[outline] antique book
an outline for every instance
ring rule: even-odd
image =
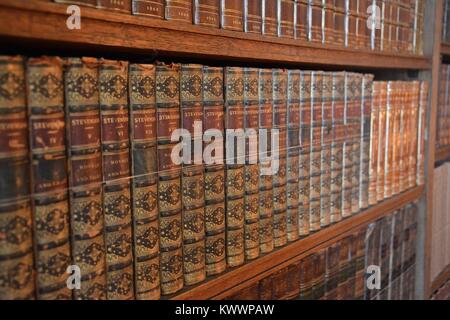
[[[408,173],[408,187],[411,188],[416,186],[417,180],[417,169],[418,141],[419,116],[420,106],[418,104],[420,93],[420,81],[413,81],[411,91],[409,95],[408,107],[410,108],[410,112],[409,117],[410,123],[409,142],[410,140],[409,150]]]
[[[418,139],[417,143],[418,147],[417,158],[417,185],[423,185],[425,182],[425,151],[426,143],[425,145],[426,123],[426,114],[428,97],[429,87],[428,82],[424,81],[420,81],[420,91],[418,103],[419,107],[418,116]]]
[[[71,263],[69,231],[69,214],[67,188],[67,166],[65,134],[63,69],[63,61],[56,57],[30,58],[27,63],[27,92],[31,170],[31,186],[34,227],[33,231],[35,256],[34,264],[37,270],[36,275],[37,298],[42,300],[71,299],[73,294],[66,284],[66,269]]]
[[[223,84],[223,68],[219,67],[213,67],[203,66],[203,125],[205,136],[204,151],[208,150],[212,157],[218,157],[217,161],[205,162],[204,169],[205,218],[205,232],[206,236],[205,245],[205,257],[206,271],[207,275],[213,275],[218,274],[224,271],[226,267],[225,237],[225,171],[223,161],[224,143],[223,138],[216,138],[212,142],[212,136],[206,134],[212,130],[218,130],[223,136],[224,128],[224,107]]]
[[[287,180],[287,152],[286,148],[287,142],[287,95],[288,75],[287,70],[279,69],[273,69],[273,124],[275,143],[272,144],[272,151],[276,161],[278,162],[278,169],[273,171],[273,222],[274,248],[287,244],[287,192],[286,188]]]
[[[351,76],[352,80],[350,83],[350,95],[352,96],[351,109],[349,109],[349,114],[351,118],[353,138],[353,144],[352,159],[353,163],[352,170],[352,188],[351,211],[353,215],[360,211],[360,180],[361,156],[362,123],[361,121],[362,111],[361,105],[362,105],[361,99],[362,95],[362,74],[352,73]]]
[[[339,46],[345,46],[346,26],[347,26],[346,21],[346,0],[334,0],[334,11],[333,18],[334,22],[333,27],[334,33],[333,35],[334,43]]]
[[[392,253],[391,264],[390,268],[391,270],[390,289],[389,300],[399,300],[401,291],[400,286],[400,279],[402,268],[402,254],[403,232],[403,224],[404,210],[403,208],[393,213],[393,222],[392,226],[393,234],[391,240]]]
[[[325,300],[337,300],[337,292],[339,277],[338,279],[339,273],[339,267],[340,249],[339,242],[337,242],[327,247],[326,252],[326,259],[325,282]]]
[[[339,242],[340,249],[339,250],[339,269],[337,293],[337,300],[343,300],[347,298],[347,292],[349,285],[348,281],[349,279],[349,273],[351,265],[350,266],[351,258],[351,244],[352,240],[351,236],[343,237]]]
[[[312,300],[321,300],[325,298],[325,282],[326,260],[326,249],[321,249],[314,255],[313,266],[312,294],[311,294]]]
[[[374,205],[378,202],[377,195],[377,187],[378,181],[377,177],[378,167],[378,162],[379,144],[378,140],[379,136],[380,96],[381,92],[380,93],[381,82],[375,80],[372,85],[371,105],[370,128],[370,150],[369,157],[370,161],[369,166],[369,188],[368,203],[370,206]]]
[[[258,154],[258,148],[259,108],[259,69],[255,68],[244,68],[244,128],[246,132],[245,151],[245,197],[244,201],[245,209],[245,233],[245,254],[246,260],[251,260],[257,258],[260,253],[259,220],[260,220],[259,203],[259,175]]]
[[[381,229],[380,252],[380,265],[381,279],[380,300],[387,300],[389,296],[390,267],[391,252],[392,248],[391,246],[392,228],[392,216],[385,216],[381,221]]]
[[[382,143],[386,144],[385,145],[385,150],[384,171],[385,177],[384,194],[384,198],[390,198],[393,194],[392,190],[393,186],[393,170],[394,162],[393,164],[394,146],[394,126],[395,120],[396,100],[396,96],[398,93],[396,83],[395,81],[388,81],[387,84],[386,116],[385,139]]]
[[[288,266],[288,276],[287,274],[288,280],[287,291],[284,297],[288,300],[298,299],[300,291],[300,278],[302,267],[302,261],[298,261]]]
[[[288,78],[287,125],[287,186],[286,190],[287,194],[287,233],[288,241],[294,241],[298,239],[299,235],[299,222],[298,218],[299,208],[299,163],[300,141],[300,70],[288,70]]]
[[[112,300],[134,299],[132,257],[132,219],[130,193],[129,138],[128,74],[128,63],[123,61],[102,60],[99,71],[101,131],[103,184],[103,209],[105,217],[105,224],[104,233],[106,245],[107,291],[107,299]]]
[[[302,267],[300,270],[300,287],[299,300],[310,300],[313,298],[312,293],[313,281],[315,274],[315,267],[316,257],[315,259],[316,254],[311,254],[302,259],[301,262]]]
[[[336,44],[335,41],[334,11],[335,11],[334,5],[333,1],[322,0],[322,41],[323,43],[328,45],[332,45]]]
[[[192,0],[165,0],[165,19],[170,20],[181,21],[189,23],[193,23],[192,12]]]
[[[343,142],[343,164],[342,187],[342,209],[341,213],[343,218],[351,216],[352,212],[352,198],[353,194],[352,190],[353,186],[353,155],[354,133],[353,112],[355,112],[354,103],[354,99],[355,83],[353,79],[353,74],[345,73],[345,99],[344,122],[345,139]]]
[[[156,69],[155,65],[131,64],[129,68],[129,91],[130,113],[131,171],[132,211],[133,231],[133,247],[136,299],[159,299],[160,295],[159,254],[159,234],[157,198],[157,188],[158,176],[157,172],[156,129]]]
[[[344,113],[345,109],[345,72],[333,72],[332,99],[332,130],[331,159],[330,167],[331,175],[330,198],[330,222],[333,223],[340,221],[342,218],[342,189],[343,167],[343,145],[345,138]]]
[[[397,195],[400,191],[400,184],[401,158],[401,135],[403,128],[401,128],[401,115],[404,104],[403,102],[403,98],[405,90],[405,82],[401,81],[396,81],[396,88],[395,101],[393,113],[393,128],[392,132],[393,136],[392,138],[393,142],[392,167],[392,194],[393,196]]]
[[[345,16],[346,22],[345,43],[345,47],[356,48],[357,44],[357,12],[358,0],[347,0],[346,3],[346,18]]]
[[[180,127],[180,65],[176,64],[165,65],[161,63],[156,66],[156,97],[157,141],[158,175],[158,193],[160,252],[160,270],[161,292],[164,295],[175,293],[184,287],[182,246],[183,242],[182,225],[182,209],[181,166],[172,160],[171,154],[177,143],[171,140],[173,132]]]
[[[347,281],[347,285],[345,297],[346,300],[354,300],[355,298],[356,275],[356,269],[357,247],[357,239],[355,239],[354,234],[353,234],[349,236],[350,240],[350,251],[349,264],[347,277],[348,277]]]
[[[370,18],[369,11],[369,7],[371,4],[372,0],[358,0],[357,11],[357,17],[356,24],[357,22],[356,33],[356,44],[357,48],[362,49],[366,49],[370,48],[370,35],[371,29],[368,28],[367,25]]]
[[[244,14],[243,5],[243,0],[221,0],[221,10],[220,8],[221,16],[221,27],[224,29],[238,31],[243,31],[244,22],[243,12]]]
[[[0,227],[4,236],[0,238],[0,278],[4,280],[0,284],[0,300],[33,299],[35,295],[35,285],[33,267],[33,241],[32,234],[33,222],[30,192],[29,155],[25,76],[25,58],[18,56],[0,56],[0,107],[0,134],[2,138],[0,145]]]
[[[382,10],[383,0],[369,0],[371,6],[370,13],[372,18],[369,23],[371,27],[370,32],[370,38],[371,46],[370,46],[372,50],[377,50],[377,51],[381,50],[381,35],[382,27],[384,22],[382,18]]]
[[[413,8],[414,10],[413,35],[412,33],[413,41],[412,48],[412,52],[419,55],[423,55],[423,48],[424,26],[424,14],[425,0],[414,0]]]
[[[308,28],[309,24],[308,21],[309,17],[308,12],[308,0],[296,0],[296,9],[295,32],[295,38],[298,39],[305,41],[308,40]]]
[[[272,300],[273,298],[273,276],[271,275],[267,277],[266,277],[259,281],[259,296],[258,300]]]
[[[289,269],[290,268],[286,267],[271,275],[272,279],[272,299],[275,300],[286,300],[286,295],[288,290],[289,278],[288,279],[289,273]]]
[[[366,286],[365,276],[366,272],[365,267],[365,258],[366,236],[366,226],[355,233],[353,236],[355,243],[356,248],[355,265],[356,270],[355,273],[355,283],[354,300],[364,300],[364,290]]]
[[[274,160],[271,153],[271,131],[273,124],[273,96],[272,73],[272,69],[259,69],[259,126],[260,130],[259,135],[259,170],[260,174],[259,185],[259,211],[260,221],[259,225],[260,241],[260,252],[264,254],[272,251],[274,247],[273,236],[273,212],[274,208],[273,201],[273,197],[272,168],[274,164]]]
[[[104,0],[97,0],[97,8],[109,10],[120,11],[118,12],[130,13],[131,11],[131,6],[132,8],[131,1],[133,0],[122,0],[118,1]]]
[[[226,236],[227,240],[226,247],[227,263],[229,267],[234,267],[243,264],[245,259],[244,246],[245,197],[245,140],[239,138],[239,134],[244,127],[244,75],[243,68],[237,67],[226,67],[224,70],[225,106],[225,127],[229,141],[228,143],[234,142],[234,147],[226,147],[226,178],[225,182],[226,190]]]
[[[142,15],[149,16],[155,18],[164,19],[165,15],[165,0],[132,0],[132,13],[135,15]]]
[[[278,0],[262,0],[263,8],[262,6],[263,29],[263,34],[265,35],[274,36],[278,36]]]
[[[309,18],[308,22],[309,26],[308,28],[309,33],[308,38],[310,42],[317,43],[322,43],[323,39],[322,34],[322,25],[323,7],[322,0],[309,0],[309,8],[308,6],[309,12],[308,14]]]
[[[308,235],[310,230],[310,169],[311,133],[311,72],[309,71],[300,71],[300,143],[299,166],[299,235],[304,236]]]
[[[321,227],[325,227],[330,224],[331,198],[330,194],[331,190],[331,154],[333,139],[332,123],[333,119],[332,105],[333,91],[333,74],[330,72],[324,72],[322,78],[322,83],[323,87],[322,92],[322,121],[321,146],[320,185],[321,183],[320,192],[320,223]]]
[[[368,225],[366,233],[365,261],[365,269],[371,265],[380,266],[380,246],[381,226],[380,219]],[[364,290],[364,300],[374,300],[378,298],[379,290],[374,288],[370,289],[366,286]],[[368,276],[366,274],[366,282]]]
[[[399,187],[398,192],[403,192],[408,189],[409,179],[409,164],[410,152],[411,154],[409,139],[411,132],[411,100],[413,87],[412,83],[404,82],[403,84],[404,90],[402,94],[401,106],[399,138],[398,144],[400,149],[399,156],[400,160],[399,171]]]
[[[384,191],[386,182],[385,173],[385,160],[387,152],[386,145],[386,141],[387,137],[386,133],[387,123],[387,82],[382,80],[379,84],[379,117],[378,134],[379,132],[378,141],[378,154],[377,177],[377,201],[383,201],[385,197],[384,196]]]
[[[261,34],[262,32],[262,11],[263,1],[259,0],[244,0],[244,31],[247,32]]]
[[[278,28],[278,35],[281,37],[294,38],[295,14],[296,13],[295,9],[295,5],[296,5],[294,0],[278,0],[278,7],[279,5],[278,12],[279,17]]]
[[[105,256],[106,252],[104,234],[104,217],[102,203],[102,169],[100,108],[99,93],[99,66],[96,58],[67,58],[66,63],[66,70],[64,79],[68,158],[71,238],[71,252],[73,263],[78,265],[82,274],[81,289],[74,291],[74,299],[106,299],[106,273]]]
[[[220,0],[194,0],[193,5],[193,10],[194,24],[212,27],[219,28],[220,24]]]

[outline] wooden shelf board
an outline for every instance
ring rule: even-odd
[[[436,291],[444,284],[448,281],[450,281],[450,265],[447,265],[432,282],[431,286],[431,290],[430,294],[432,294]]]
[[[450,146],[446,147],[444,147],[437,149],[436,148],[435,159],[435,163],[442,161],[443,161],[450,158]]]
[[[354,231],[402,207],[407,204],[420,198],[423,193],[424,187],[420,186],[412,189],[402,194],[387,200],[364,211],[359,214],[343,220],[326,228],[294,242],[273,252],[258,258],[239,267],[231,269],[225,273],[217,276],[212,277],[208,280],[196,286],[188,287],[179,293],[166,297],[166,299],[183,300],[194,300],[217,299],[222,298],[229,293],[263,277],[267,274],[282,268],[300,259],[304,256],[326,245],[330,242],[335,241],[349,233]]]
[[[450,43],[441,43],[441,54],[443,55],[450,56]]]
[[[9,41],[14,44],[31,42],[40,45],[57,45],[68,48],[73,47],[77,48],[96,49],[101,53],[121,52],[141,54],[154,57],[161,53],[168,56],[204,58],[231,61],[273,62],[294,65],[344,66],[373,69],[377,68],[392,69],[430,69],[430,59],[410,54],[394,54],[364,50],[356,50],[336,47],[332,48],[291,39],[264,37],[260,35],[204,27],[172,21],[161,20],[85,7],[81,8],[81,30],[69,30],[66,26],[66,21],[69,16],[66,12],[67,5],[36,1],[18,1],[0,0],[0,36],[4,42]]]

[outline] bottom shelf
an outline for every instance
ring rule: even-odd
[[[220,299],[243,288],[251,282],[264,278],[268,274],[275,272],[298,260],[312,252],[328,245],[328,242],[338,240],[351,232],[396,210],[411,202],[420,198],[424,190],[424,186],[418,186],[401,194],[372,207],[354,216],[348,218],[279,249],[236,268],[230,269],[226,272],[220,275],[212,277],[200,284],[195,286],[185,288],[177,294],[166,297],[167,299],[180,300],[195,300]]]

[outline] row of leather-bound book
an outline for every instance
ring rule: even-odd
[[[179,21],[209,27],[260,34],[267,36],[280,37],[309,41],[313,43],[361,49],[367,49],[406,53],[422,54],[424,0],[261,0],[128,0],[116,1],[94,0],[55,0],[55,2],[80,4],[156,18]]]
[[[0,61],[0,228],[0,298],[77,299],[155,299],[203,281],[209,276],[219,274],[350,216],[419,184],[423,184],[425,116],[428,92],[427,83],[418,81],[374,81],[371,74],[234,67],[213,67],[189,64],[142,64],[92,58],[25,57],[1,56]],[[66,281],[73,275],[75,290]],[[268,131],[271,143],[262,143]],[[76,288],[78,274],[82,287]]]
[[[446,64],[442,64],[441,67],[439,87],[439,95],[437,115],[437,126],[436,141],[439,148],[450,146],[450,77],[450,65]]]

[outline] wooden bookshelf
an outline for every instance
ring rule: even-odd
[[[442,161],[446,160],[446,159],[450,158],[450,146],[446,147],[444,147],[437,149],[436,150],[435,157],[435,161],[436,163]]]
[[[432,282],[431,287],[431,291],[430,293],[432,294],[437,290],[444,284],[448,281],[450,280],[450,265],[448,265]]]
[[[231,269],[225,273],[211,278],[205,282],[199,285],[191,287],[187,287],[181,292],[175,295],[167,297],[168,299],[181,300],[192,300],[219,299],[246,286],[249,282],[253,282],[286,266],[317,250],[329,242],[334,242],[354,231],[418,199],[423,195],[424,187],[419,186],[370,208],[355,216],[348,218],[286,246],[237,268]]]
[[[0,39],[6,43],[16,44],[18,40],[25,43],[32,43],[60,48],[82,48],[103,53],[122,53],[147,55],[154,58],[160,55],[215,59],[216,60],[282,63],[286,65],[298,64],[324,66],[346,66],[362,68],[405,69],[421,70],[431,68],[430,60],[421,56],[327,47],[291,39],[270,38],[252,34],[203,27],[171,21],[159,20],[85,7],[81,8],[81,30],[69,30],[66,25],[68,15],[66,11],[67,5],[36,1],[18,1],[0,0]]]

